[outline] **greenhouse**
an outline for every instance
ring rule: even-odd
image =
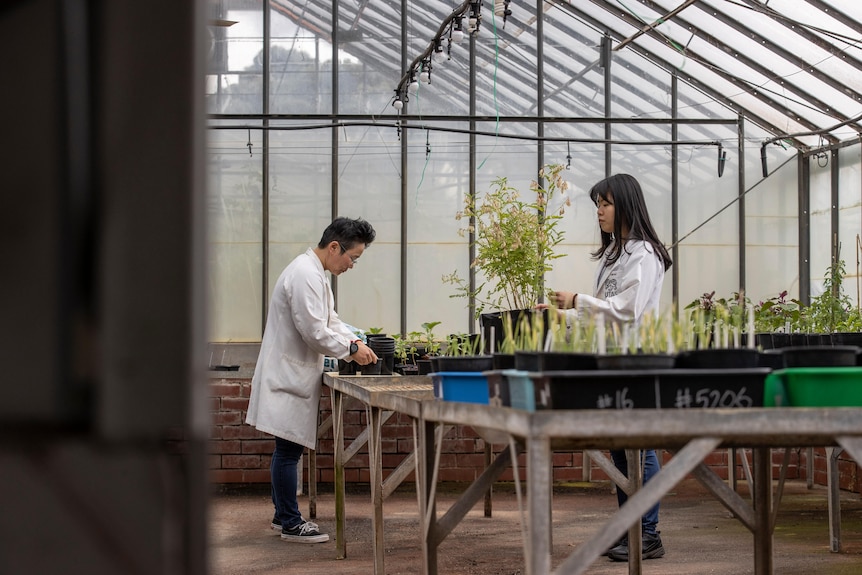
[[[243,573],[516,575],[753,573],[757,575],[862,572],[862,142],[862,4],[854,0],[192,0],[8,0],[0,10],[0,37],[8,56],[5,211],[7,386],[0,417],[4,428],[0,573]]]
[[[271,280],[333,214],[366,217],[379,232],[375,245],[352,275],[349,290],[337,291],[339,313],[357,327],[381,327],[390,333],[407,333],[430,321],[441,321],[440,333],[475,331],[469,308],[440,277],[453,273],[470,276],[469,240],[456,217],[467,195],[481,196],[501,176],[525,194],[544,164],[565,164],[571,204],[561,225],[565,234],[546,284],[573,287],[594,268],[588,256],[598,242],[594,208],[586,192],[592,184],[613,173],[631,173],[641,179],[658,234],[673,251],[672,281],[665,281],[662,301],[680,307],[713,290],[723,298],[742,290],[756,303],[786,291],[806,303],[823,290],[823,280],[835,260],[846,262],[846,294],[856,303],[860,225],[859,128],[859,56],[853,42],[858,32],[853,5],[785,1],[779,8],[756,1],[682,3],[546,2],[539,5],[510,1],[501,15],[480,3],[358,3],[333,7],[330,2],[272,2],[268,11],[255,2],[222,2],[214,17],[237,23],[214,29],[207,88],[209,199],[211,229],[212,341],[259,340]],[[477,30],[463,34],[473,10],[481,11]]]

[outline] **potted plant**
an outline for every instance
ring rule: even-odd
[[[394,370],[403,375],[418,375],[418,367],[416,364],[416,347],[412,340],[399,334],[392,336],[395,341],[394,354]]]
[[[433,333],[433,329],[442,322],[437,321],[427,322],[422,324],[423,331],[419,336],[419,341],[424,344],[424,353],[418,358],[416,362],[419,368],[419,375],[426,375],[436,370],[433,369],[433,360],[440,355],[441,343],[435,337]]]
[[[669,369],[674,367],[676,357],[674,353],[672,317],[647,312],[633,331],[628,323],[621,326],[616,323],[612,324],[608,336],[611,344],[607,346],[608,353],[597,356],[597,365],[599,369],[606,370],[633,369]]]
[[[436,359],[440,372],[479,372],[493,369],[493,356],[481,354],[481,338],[479,334],[453,334],[447,339],[445,352]]]
[[[491,190],[480,197],[467,194],[464,209],[456,214],[456,220],[467,220],[467,224],[459,233],[471,233],[475,256],[470,267],[481,274],[482,282],[471,290],[468,281],[454,272],[442,278],[444,282],[455,286],[457,292],[451,297],[465,297],[475,306],[476,314],[480,319],[486,342],[486,352],[495,351],[504,338],[502,316],[503,312],[515,313],[515,326],[525,309],[530,312],[543,298],[545,273],[552,269],[552,261],[564,255],[556,253],[556,247],[564,239],[564,231],[558,226],[570,201],[564,196],[569,184],[560,176],[565,167],[559,164],[544,165],[539,172],[539,181],[532,181],[527,199],[502,176],[493,181]],[[557,207],[551,207],[557,195],[561,196]],[[492,324],[494,329],[494,338],[489,337]]]
[[[814,298],[800,315],[800,331],[810,334],[803,345],[794,345],[783,349],[784,365],[788,367],[815,367],[856,365],[860,341],[857,334],[842,331],[841,335],[836,337],[835,331],[859,324],[859,309],[853,307],[848,296],[844,294],[842,285],[845,272],[844,262],[838,258],[827,270],[824,280],[823,292]]]
[[[550,371],[585,370],[596,369],[597,329],[596,319],[592,317],[586,322],[575,322],[571,330],[567,330],[566,326],[554,308],[550,308],[548,314],[544,315],[535,314],[529,326],[524,325],[520,331],[518,339],[519,345],[515,353],[515,368],[531,372]]]
[[[715,291],[704,294],[684,308],[690,310],[687,321],[691,335],[691,342],[687,349],[681,349],[677,357],[677,367],[683,368],[716,369],[742,369],[759,367],[762,357],[749,338],[753,337],[755,323],[754,316],[756,312],[749,299],[739,292],[733,292],[729,298],[714,298]]]

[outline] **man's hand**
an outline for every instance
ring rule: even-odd
[[[378,362],[378,357],[373,350],[361,341],[357,341],[357,352],[350,356],[350,359],[360,365],[366,365]]]

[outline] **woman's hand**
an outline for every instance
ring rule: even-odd
[[[552,294],[552,298],[554,303],[558,309],[570,309],[574,307],[576,294],[572,292],[562,291],[554,291]]]

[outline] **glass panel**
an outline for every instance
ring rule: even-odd
[[[553,261],[553,270],[546,274],[546,284],[549,289],[564,291],[578,291],[592,293],[591,286],[595,265],[590,256],[591,252],[597,248],[601,241],[596,214],[596,207],[588,196],[592,185],[604,178],[604,145],[596,144],[549,142],[545,144],[546,163],[570,164],[563,175],[569,186],[566,195],[570,202],[560,226],[565,235],[556,252],[566,256]],[[604,128],[595,124],[555,124],[546,126],[546,135],[550,137],[581,137],[592,134],[600,138],[604,135],[599,132]]]
[[[545,101],[545,116],[591,117],[604,116],[604,68],[599,65],[601,34],[572,18],[568,12],[557,10],[550,10],[545,15],[544,31],[545,37],[544,47]]]
[[[860,174],[862,170],[860,163],[860,146],[856,145],[839,150],[839,182],[840,198],[839,225],[840,257],[845,263],[845,275],[842,287],[844,292],[854,304],[858,305],[860,301],[860,291],[862,287],[860,283],[860,261],[862,261],[862,242],[859,237],[862,232],[862,194]]]
[[[830,160],[828,154],[819,161],[817,157],[812,156],[808,158],[810,173],[810,274],[811,279],[810,294],[812,298],[824,292],[824,280],[832,262],[831,258],[833,241],[832,210],[831,169]]]
[[[262,157],[260,153],[249,155],[246,145],[248,138],[248,131],[209,130],[207,155],[209,176],[207,200],[207,211],[209,254],[208,267],[210,342],[260,342],[261,331],[262,263]],[[253,149],[261,150],[261,131],[251,132]]]
[[[728,298],[740,288],[739,264],[739,204],[736,200],[739,194],[735,167],[738,163],[735,146],[728,146],[723,177],[718,176],[718,149],[713,146],[679,145],[678,153],[680,163],[679,174],[679,269],[686,271],[680,274],[680,305],[681,309],[703,294],[715,291],[715,298]],[[717,126],[686,126],[679,127],[679,139],[683,141],[699,139],[733,141],[736,129]]]
[[[799,294],[797,199],[798,185],[794,151],[776,148],[769,162],[770,177],[763,179],[759,154],[759,145],[755,145],[747,150],[745,158],[746,204],[746,280],[748,295],[755,304],[776,296],[786,290],[792,298],[798,298]],[[756,142],[768,136],[764,131],[747,121],[745,131],[747,139]]]
[[[314,26],[314,32],[308,31],[309,22],[300,16],[297,24],[290,17],[295,17],[293,12],[282,13],[277,3],[274,2],[271,19],[272,37],[270,43],[270,112],[297,114],[329,113],[332,108],[332,46],[327,40],[331,29],[328,24],[322,27]]]
[[[241,113],[252,114],[262,112],[262,75],[263,23],[262,0],[225,0],[218,4],[212,4],[210,19],[219,19],[220,25],[208,25],[209,34],[208,71],[206,86],[207,109],[209,113],[237,114]]]
[[[400,145],[395,130],[384,131],[366,128],[348,128],[339,131],[338,184],[338,215],[354,218],[360,217],[370,222],[376,231],[376,239],[352,271],[338,279],[338,311],[343,320],[359,328],[381,327],[389,334],[400,332],[400,216],[401,210],[399,173],[392,169],[392,154],[397,154]]]
[[[323,231],[332,220],[331,195],[331,159],[330,130],[284,130],[274,129],[269,132],[270,159],[269,208],[269,253],[268,302],[274,284],[281,272],[296,256],[317,245]],[[274,122],[274,128],[303,126],[303,122]]]
[[[612,89],[612,102],[611,117],[648,117],[655,118],[670,117],[670,76],[666,71],[647,61],[639,55],[629,51],[612,52],[612,63],[611,68],[613,84]]]
[[[670,163],[663,159],[665,153],[663,148],[654,146],[642,147],[624,146],[616,145],[613,149],[611,159],[612,165],[611,174],[628,173],[637,178],[641,186],[652,224],[660,240],[668,247],[672,242],[672,204]],[[661,301],[662,310],[672,309],[673,301],[673,286],[672,273],[669,269],[664,280]],[[632,139],[630,126],[614,126],[611,137],[615,140]],[[655,126],[656,131],[665,131],[659,138],[670,139],[670,126]],[[673,265],[680,265],[677,261]]]
[[[406,192],[408,246],[407,263],[407,331],[419,331],[422,323],[433,321],[443,322],[433,332],[442,338],[453,333],[466,333],[470,331],[467,299],[449,297],[457,293],[456,288],[441,279],[455,272],[462,278],[469,278],[469,259],[468,236],[458,231],[467,225],[467,220],[456,220],[456,214],[464,208],[464,198],[469,192],[470,177],[468,135],[432,131],[427,134],[431,151],[426,160],[421,151],[425,149],[426,135],[424,131],[412,130],[408,134],[412,154],[408,165],[409,175]],[[441,127],[467,128],[465,124],[434,124]]]

